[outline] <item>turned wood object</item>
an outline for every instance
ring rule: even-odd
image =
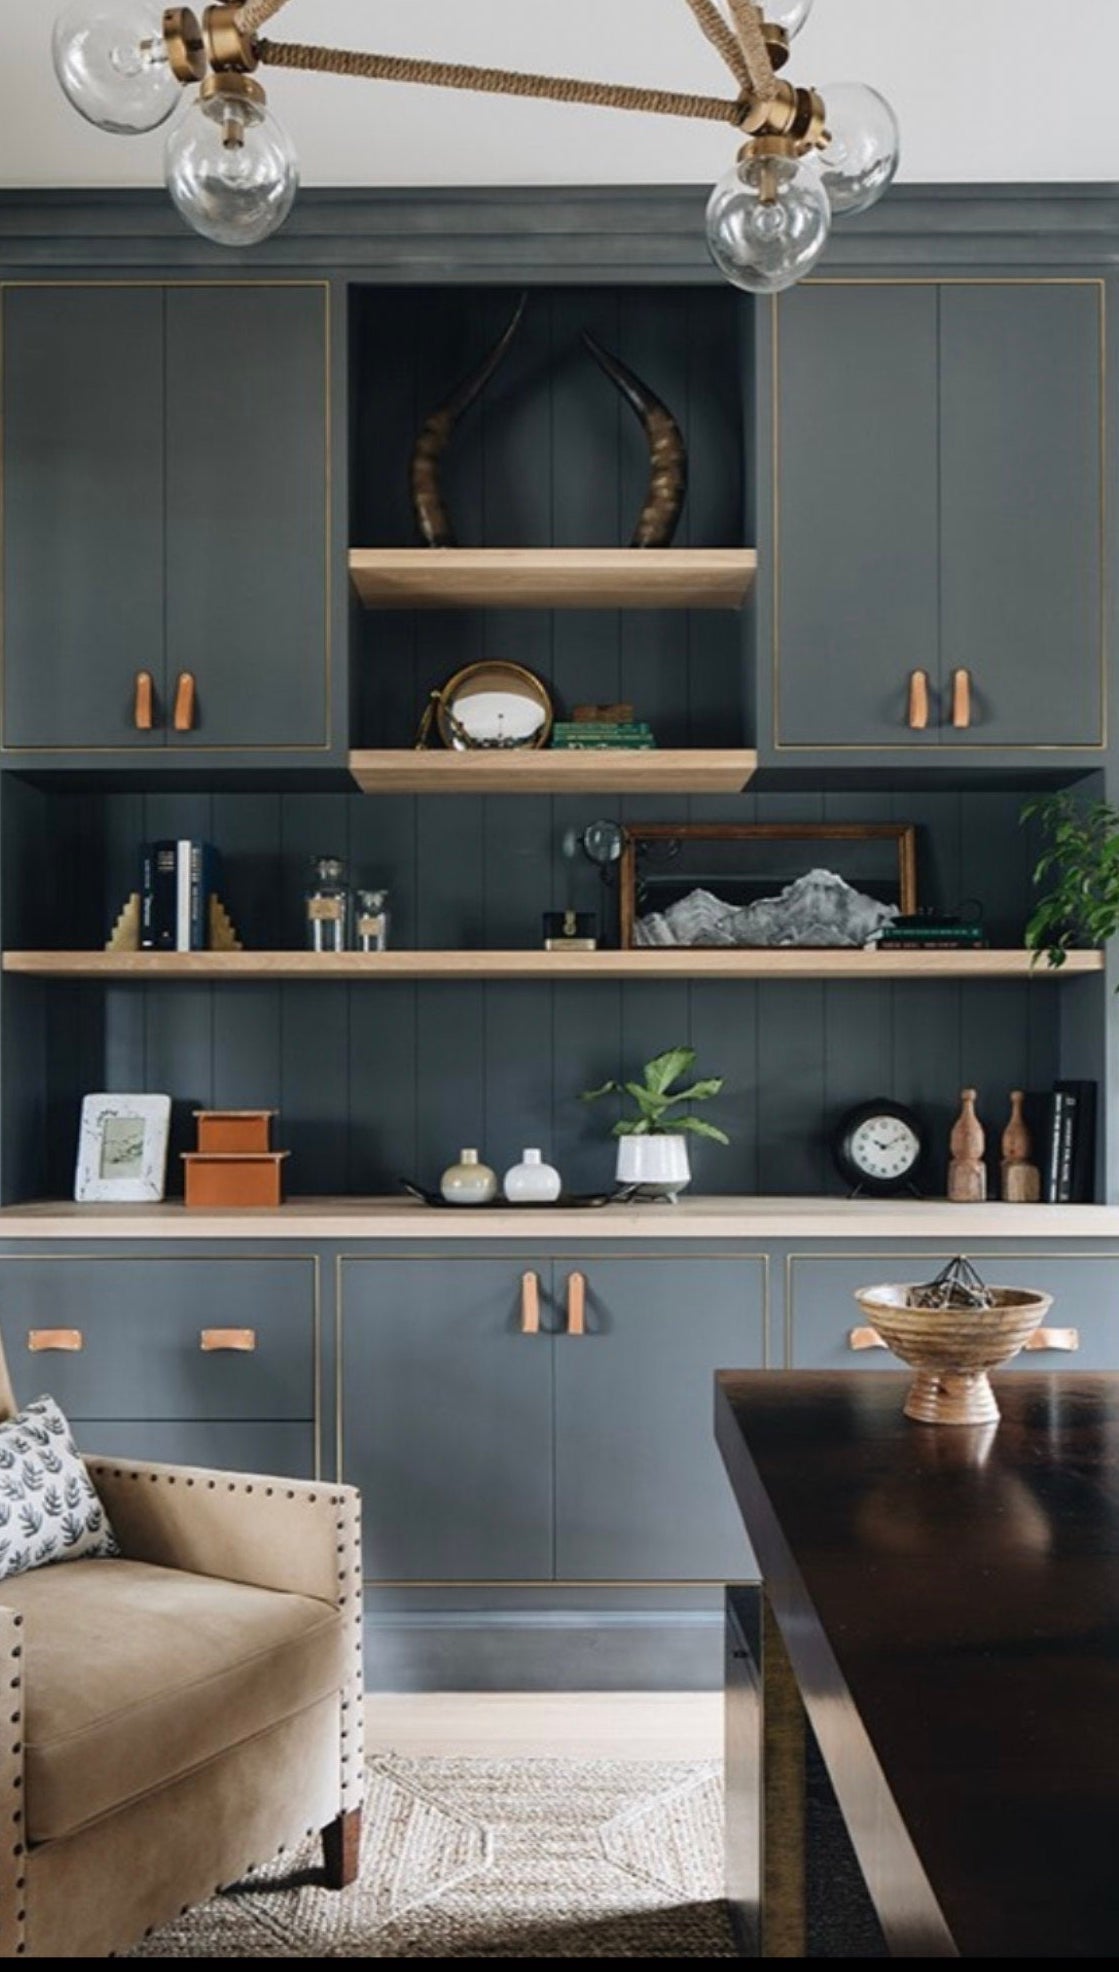
[[[1011,1091],[1011,1113],[1001,1139],[1001,1197],[1005,1203],[1039,1203],[1041,1195],[1040,1170],[1031,1160],[1032,1138],[1023,1113],[1024,1091]]]
[[[985,1133],[976,1113],[977,1090],[967,1087],[961,1093],[961,1111],[951,1133],[947,1194],[950,1202],[985,1202],[987,1195],[987,1174],[984,1159],[986,1142]]]
[[[993,1287],[991,1307],[938,1309],[910,1306],[911,1285],[887,1284],[857,1291],[855,1300],[885,1346],[916,1372],[904,1405],[904,1416],[918,1422],[943,1426],[996,1423],[1001,1413],[989,1380],[989,1372],[1018,1354],[1041,1324],[1052,1303],[1052,1296],[1028,1289]]]

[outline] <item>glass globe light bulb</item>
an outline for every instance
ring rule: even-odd
[[[790,40],[798,34],[811,12],[815,0],[763,0],[762,12],[766,22],[784,29]]]
[[[169,119],[183,93],[170,65],[162,35],[162,9],[143,0],[77,0],[58,15],[53,29],[52,54],[57,80],[73,107],[92,124],[115,135],[141,134],[153,130]]]
[[[804,278],[820,258],[830,232],[831,215],[828,198],[815,165],[798,157],[761,155],[749,149],[714,188],[706,210],[708,247],[720,272],[732,284],[751,293],[766,295],[780,292]]]
[[[291,210],[299,184],[298,161],[287,133],[268,109],[259,87],[246,88],[247,77],[210,77],[188,115],[168,137],[166,161],[168,191],[181,216],[200,234],[220,245],[244,248],[258,243],[279,229]],[[235,84],[239,92],[226,93]]]
[[[894,179],[900,160],[900,129],[891,105],[871,86],[858,83],[840,83],[820,91],[825,103],[830,141],[816,158],[834,213],[857,214],[866,211],[881,197]]]

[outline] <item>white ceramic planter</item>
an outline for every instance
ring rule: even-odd
[[[674,1201],[679,1192],[689,1184],[691,1176],[686,1136],[680,1134],[625,1136],[618,1139],[616,1178],[619,1185],[641,1187]]]

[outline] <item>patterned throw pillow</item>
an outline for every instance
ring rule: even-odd
[[[0,1581],[52,1562],[119,1555],[120,1550],[109,1521],[72,1437],[67,1420],[52,1397],[43,1397],[0,1425]]]

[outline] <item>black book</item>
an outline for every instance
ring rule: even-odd
[[[1056,1086],[1054,1093],[1059,1119],[1057,1150],[1056,1203],[1071,1203],[1074,1141],[1077,1133],[1078,1095],[1067,1086]]]
[[[1058,1081],[1054,1086],[1055,1093],[1072,1099],[1074,1105],[1070,1144],[1067,1200],[1076,1203],[1092,1203],[1095,1197],[1098,1084],[1093,1080],[1074,1079]]]
[[[146,950],[174,950],[176,946],[177,870],[176,845],[175,841],[162,841],[143,845],[141,861],[141,909],[140,948]]]

